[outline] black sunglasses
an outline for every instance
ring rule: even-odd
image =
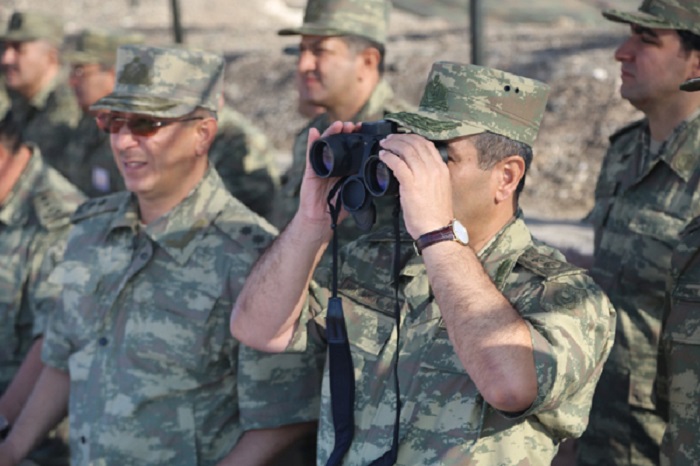
[[[125,124],[133,135],[146,137],[151,136],[157,132],[161,128],[171,124],[204,119],[204,117],[192,117],[180,119],[168,120],[159,120],[146,117],[141,117],[129,118],[114,116],[109,113],[101,113],[95,117],[98,127],[103,131],[109,134],[114,133],[118,133]]]

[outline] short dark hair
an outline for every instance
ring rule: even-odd
[[[11,109],[0,122],[0,144],[13,155],[18,153],[24,142],[22,130],[15,118]]]
[[[688,30],[677,30],[677,32],[680,37],[681,43],[683,48],[686,52],[690,52],[696,50],[700,50],[700,35],[694,33]]]
[[[358,53],[368,48],[373,48],[379,51],[380,56],[380,60],[377,68],[380,76],[384,74],[385,68],[385,49],[384,45],[365,37],[357,35],[343,35],[342,37],[346,43],[349,49],[356,53]]]
[[[532,148],[527,144],[512,139],[489,131],[474,136],[473,143],[476,148],[478,156],[479,168],[483,170],[488,170],[492,168],[499,162],[507,157],[514,155],[518,155],[524,160],[525,166],[525,170],[522,178],[516,190],[516,195],[520,194],[524,187],[526,174],[532,162],[533,156]]]

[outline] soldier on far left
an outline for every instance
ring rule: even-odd
[[[25,139],[37,143],[47,163],[54,167],[60,167],[64,162],[63,151],[80,117],[80,112],[74,96],[67,84],[61,81],[59,49],[63,40],[63,25],[56,17],[33,12],[16,12],[11,15],[7,28],[0,36],[0,64],[6,87],[10,91],[11,107],[14,117],[21,128]]]
[[[88,109],[93,104],[113,90],[116,78],[115,66],[117,49],[122,45],[142,43],[144,39],[142,35],[125,31],[109,31],[88,29],[81,32],[78,36],[75,48],[64,54],[64,60],[70,67],[69,83],[75,94],[79,106],[82,112],[82,117],[65,150],[64,162],[57,167],[68,179],[90,197],[97,197],[126,189],[113,157],[108,134],[99,129],[95,121],[95,114]]]

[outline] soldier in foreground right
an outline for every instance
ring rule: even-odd
[[[700,4],[695,0],[657,0],[644,2],[637,12],[607,10],[602,13],[608,20],[630,24],[630,35],[616,50],[615,57],[621,64],[621,95],[644,114],[644,118],[619,131],[611,137],[611,144],[602,166],[595,193],[595,205],[588,217],[595,229],[594,263],[590,274],[606,292],[618,312],[616,341],[596,391],[588,429],[579,442],[577,462],[582,465],[612,464],[641,466],[658,464],[659,448],[665,423],[657,411],[652,392],[656,371],[658,346],[666,278],[671,265],[671,255],[680,232],[700,210],[700,95],[684,93],[678,88],[685,80],[700,75]]]
[[[660,465],[700,465],[700,217],[696,217],[681,234],[679,242],[673,252],[670,275],[667,288],[667,300],[664,308],[657,374],[656,393],[659,413],[667,423],[661,445]],[[688,91],[700,91],[700,79],[695,78],[683,84],[681,88]]]
[[[328,346],[319,432],[318,464],[377,465],[550,464],[561,440],[580,435],[585,428],[595,385],[613,341],[615,311],[601,289],[582,270],[563,262],[561,253],[532,239],[517,203],[532,156],[532,148],[546,104],[548,89],[544,84],[497,70],[448,62],[434,63],[418,113],[393,113],[386,116],[413,134],[392,133],[381,141],[380,158],[398,179],[405,230],[397,231],[378,230],[347,245],[340,258],[338,296],[345,310],[344,324],[338,326],[338,299],[327,299],[333,282],[321,266],[312,282],[312,273],[329,242],[331,226],[326,199],[337,178],[319,178],[307,162],[297,214],[253,267],[232,311],[231,330],[244,343],[269,351],[303,351],[310,345]],[[357,130],[356,124],[335,122],[323,135]],[[436,145],[445,148],[447,159],[442,158]],[[349,346],[338,347],[344,333]],[[319,137],[312,128],[309,145]]]

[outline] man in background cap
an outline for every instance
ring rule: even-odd
[[[58,168],[64,163],[63,152],[74,128],[77,124],[80,117],[80,112],[71,89],[61,81],[59,51],[63,38],[63,25],[57,17],[31,12],[14,12],[9,20],[6,31],[0,34],[0,64],[7,88],[11,91],[13,113],[24,133],[24,139],[37,143],[47,163]]]
[[[644,2],[637,12],[607,10],[602,13],[608,20],[629,24],[630,36],[616,49],[615,58],[621,65],[621,95],[644,114],[644,118],[611,135],[611,143],[603,163],[595,192],[595,205],[588,217],[595,230],[594,256],[591,275],[609,296],[618,313],[616,341],[596,391],[589,427],[579,443],[577,462],[584,465],[616,464],[641,466],[658,464],[659,448],[665,423],[657,411],[653,392],[665,286],[671,264],[671,254],[680,232],[700,212],[700,94],[690,94],[679,89],[683,82],[700,74],[700,3],[693,0],[655,0]]]
[[[386,41],[391,2],[387,0],[308,0],[302,27],[281,29],[279,35],[301,35],[296,77],[301,109],[313,109],[313,105],[324,107],[326,112],[313,118],[296,137],[292,152],[292,165],[283,177],[281,195],[275,204],[275,222],[279,228],[283,226],[294,216],[299,200],[299,191],[305,164],[306,145],[310,128],[314,128],[322,132],[334,121],[372,121],[382,119],[385,113],[407,109],[407,105],[395,98],[389,84],[383,79]],[[350,239],[357,236],[358,230],[345,228],[341,234],[342,239]],[[391,220],[390,208],[379,209],[389,211],[379,216],[379,220]]]
[[[0,465],[17,464],[35,442],[68,410],[72,464],[213,465],[220,461],[238,465],[261,464],[318,417],[316,362],[301,354],[283,359],[244,348],[226,332],[228,315],[248,269],[276,230],[229,195],[216,171],[208,163],[207,151],[217,131],[216,114],[222,89],[224,59],[204,52],[130,45],[120,47],[117,58],[117,80],[114,91],[96,102],[91,109],[101,112],[99,122],[109,133],[114,156],[129,191],[94,199],[82,205],[72,217],[73,226],[62,262],[48,279],[63,290],[44,339],[42,356],[45,366],[27,405],[0,449]]]
[[[445,62],[434,63],[417,113],[398,112],[386,116],[413,134],[390,134],[381,143],[380,157],[398,179],[405,229],[401,236],[398,278],[392,275],[393,235],[378,231],[347,245],[342,254],[338,278],[355,378],[353,437],[347,455],[341,447],[333,453],[332,405],[334,413],[339,400],[323,397],[319,438],[319,465],[332,456],[334,464],[393,464],[550,464],[561,439],[582,434],[596,381],[613,341],[615,318],[613,306],[585,272],[564,262],[559,252],[532,239],[518,207],[518,198],[532,155],[532,148],[545,107],[549,88],[541,83],[497,70]],[[232,312],[232,333],[248,345],[271,351],[299,351],[312,342],[337,340],[328,305],[328,292],[311,281],[312,270],[330,239],[330,222],[325,197],[337,179],[319,179],[307,165],[298,213],[253,268]],[[349,132],[357,128],[351,123],[334,123],[323,135]],[[445,164],[432,141],[445,142],[448,158]],[[333,391],[336,367],[330,362],[330,386]],[[395,310],[400,310],[400,332],[395,326]],[[328,277],[316,275],[319,284],[328,285]],[[370,463],[393,448],[381,463]],[[314,128],[309,142],[319,137]],[[400,386],[400,404],[395,387]]]
[[[42,369],[40,354],[47,319],[54,309],[61,288],[49,284],[46,279],[62,256],[70,225],[70,217],[84,199],[83,195],[60,174],[44,162],[39,148],[34,143],[24,143],[20,129],[10,110],[0,122],[0,255],[3,259],[0,273],[0,342],[0,438],[4,438],[26,401]],[[57,438],[46,441],[32,453],[32,459],[42,465],[68,464],[67,445]]]
[[[70,180],[91,198],[123,190],[124,184],[112,154],[108,135],[97,127],[94,114],[89,107],[113,90],[116,78],[115,66],[117,50],[120,45],[143,43],[143,36],[123,31],[85,30],[78,35],[75,49],[64,54],[64,60],[70,67],[69,83],[75,94],[77,102],[82,112],[82,117],[66,148],[64,159],[58,168]]]

